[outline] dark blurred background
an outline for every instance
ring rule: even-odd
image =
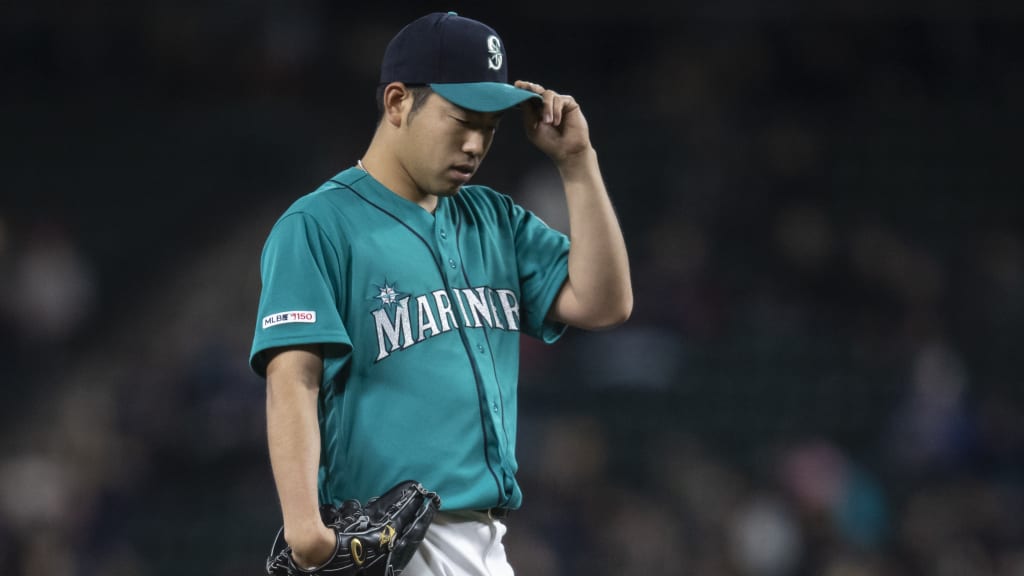
[[[1015,0],[720,1],[711,3],[429,2],[358,4],[325,0],[13,2],[0,5],[0,167],[0,573],[49,576],[258,575],[280,519],[265,447],[263,383],[248,370],[262,241],[280,210],[361,156],[375,124],[374,88],[382,48],[402,24],[428,11],[453,9],[492,24],[506,40],[512,74],[572,94],[582,103],[630,248],[637,307],[629,324],[607,333],[572,332],[552,347],[524,341],[519,449],[525,506],[509,520],[508,552],[520,575],[891,576],[1024,575],[1024,228],[1024,180],[1018,167],[1024,148],[1024,4]],[[550,166],[509,118],[477,180],[509,194],[564,230],[564,206]]]

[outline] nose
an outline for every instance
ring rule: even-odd
[[[483,131],[475,130],[470,130],[466,132],[462,148],[465,153],[475,156],[481,156],[486,149],[488,140]]]

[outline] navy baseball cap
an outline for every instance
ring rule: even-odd
[[[428,85],[438,94],[460,107],[479,112],[495,112],[510,108],[530,98],[540,98],[538,94],[508,84],[508,60],[503,43],[494,29],[478,21],[460,16],[453,12],[435,12],[419,18],[406,25],[388,44],[382,61],[380,81],[382,86],[391,82]]]

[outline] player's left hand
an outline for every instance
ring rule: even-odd
[[[513,84],[519,88],[541,95],[542,100],[528,99],[522,108],[525,128],[529,140],[557,163],[568,160],[588,150],[591,146],[588,125],[579,105],[572,96],[560,94],[535,83],[518,80]]]

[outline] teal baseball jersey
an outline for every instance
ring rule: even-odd
[[[266,349],[315,343],[324,344],[324,373],[318,405],[321,434],[320,498],[323,503],[374,497],[401,480],[414,479],[441,496],[444,509],[519,508],[522,499],[515,455],[520,334],[553,343],[566,328],[545,318],[568,273],[568,238],[504,195],[484,186],[464,186],[457,195],[440,198],[434,214],[395,194],[358,168],[349,168],[292,204],[273,226],[262,252],[260,297],[250,362],[256,372],[265,377]]]

